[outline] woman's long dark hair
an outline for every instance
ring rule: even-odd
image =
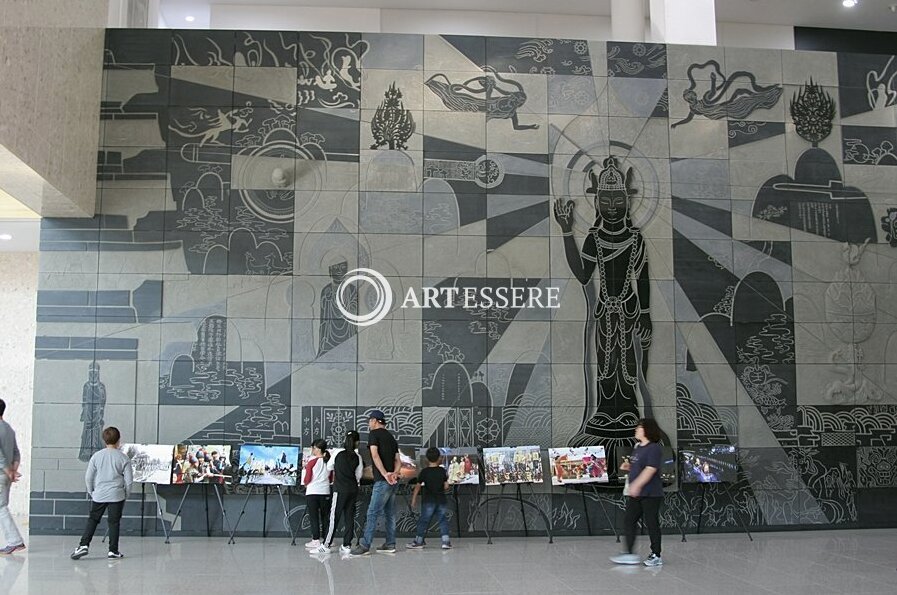
[[[330,453],[327,449],[327,442],[322,439],[317,439],[312,443],[312,447],[319,449],[323,453],[322,457],[325,463],[329,461],[330,457]]]
[[[358,466],[358,455],[356,451],[360,442],[360,434],[356,431],[349,431],[346,435],[343,446],[344,447],[344,451],[349,460],[351,468],[354,469]]]
[[[642,428],[647,439],[651,442],[657,443],[662,439],[662,432],[659,426],[655,420],[651,418],[641,418],[638,423],[637,426]]]

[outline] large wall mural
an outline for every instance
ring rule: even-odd
[[[897,89],[892,88],[895,57],[572,40],[343,33],[115,30],[107,36],[95,218],[43,220],[35,382],[32,532],[78,532],[83,525],[83,467],[104,423],[121,427],[127,440],[146,443],[308,443],[319,436],[338,444],[347,429],[363,428],[368,410],[381,408],[404,446],[603,445],[612,451],[629,444],[636,418],[657,417],[667,443],[678,448],[724,443],[740,448],[739,481],[728,489],[707,489],[704,525],[715,528],[805,526],[880,526],[897,491],[897,198]],[[336,306],[338,287],[350,270],[369,267],[385,275],[397,296],[422,287],[559,288],[559,308],[399,308],[371,327],[351,326]],[[581,533],[603,520],[597,499],[542,486],[537,497],[562,532]],[[697,494],[688,488],[671,491],[663,522],[672,528]],[[377,296],[363,283],[341,296],[351,311],[369,312]],[[189,497],[181,531],[205,531],[203,501]],[[459,514],[469,518],[477,502],[466,494]],[[172,516],[177,503],[163,492],[164,514]],[[506,526],[513,529],[523,520],[509,507]],[[136,531],[140,521],[132,509],[124,528]],[[608,493],[601,501],[619,508],[619,494]]]

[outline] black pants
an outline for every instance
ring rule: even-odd
[[[344,521],[343,546],[351,546],[354,537],[354,533],[356,512],[357,492],[334,492],[332,496],[331,509],[329,521],[329,528],[326,534],[324,544],[328,546],[332,546],[333,537],[341,519],[345,520]]]
[[[624,522],[626,553],[632,553],[638,528],[638,521],[642,519],[648,531],[652,553],[661,556],[661,534],[659,517],[660,507],[663,501],[663,497],[646,497],[640,498],[628,497]]]
[[[315,540],[321,539],[322,534],[326,535],[328,526],[327,524],[330,513],[330,495],[307,495],[306,502],[312,538]]]
[[[88,520],[83,534],[80,541],[80,546],[89,546],[94,535],[98,525],[102,518],[104,513],[107,513],[108,534],[109,542],[109,551],[114,552],[119,552],[120,523],[125,502],[124,500],[117,502],[92,502]]]

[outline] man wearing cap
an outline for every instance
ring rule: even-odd
[[[368,509],[365,529],[358,545],[350,551],[352,556],[361,556],[369,554],[378,519],[383,515],[385,523],[386,539],[384,544],[376,549],[380,553],[396,553],[395,497],[401,465],[397,441],[386,428],[384,412],[375,409],[369,413],[369,446],[372,459],[374,484]]]

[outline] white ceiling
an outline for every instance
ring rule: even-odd
[[[853,8],[845,8],[839,0],[717,0],[717,20],[725,22],[770,24],[893,31],[897,31],[897,14],[889,10],[892,5],[897,6],[897,0],[859,0],[858,5]]]
[[[609,16],[611,1],[607,0],[481,0],[161,0],[161,11],[168,27],[176,28],[207,27],[209,20],[209,7],[213,4],[317,6],[350,8],[423,9],[531,13],[547,13],[559,15]],[[716,0],[718,21],[728,22],[897,31],[897,13],[891,12],[890,5],[897,5],[897,0],[859,0],[859,4],[851,10],[843,7],[840,0]],[[185,21],[186,15],[193,15],[196,19],[192,24]]]

